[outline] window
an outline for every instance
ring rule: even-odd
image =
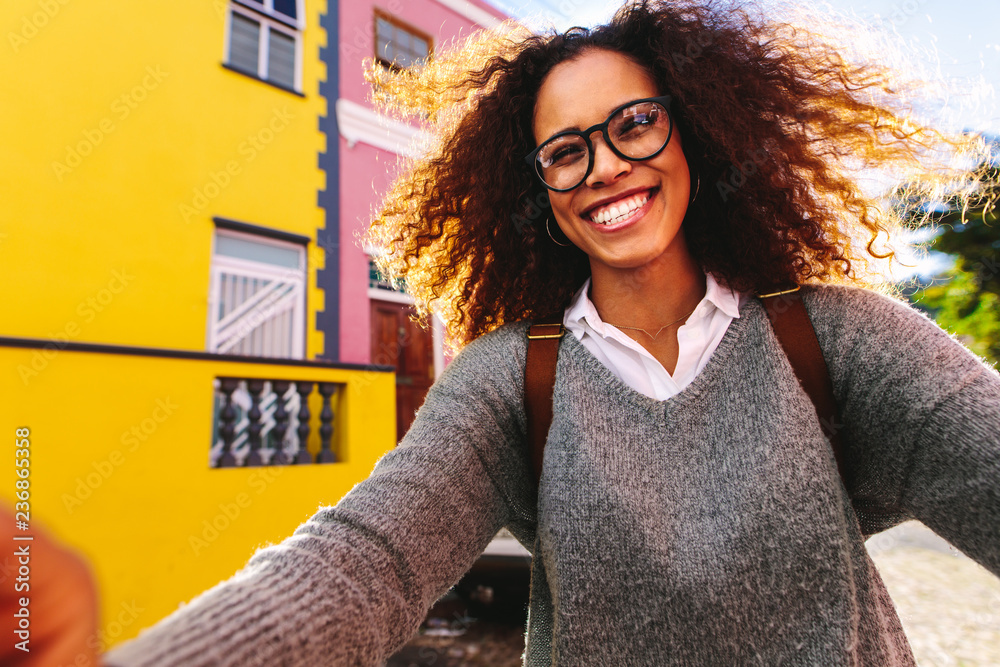
[[[300,0],[238,0],[238,3],[254,9],[259,12],[267,14],[279,20],[290,22],[295,27],[301,27],[298,25],[299,9],[298,4]]]
[[[375,59],[381,64],[391,69],[404,69],[419,61],[427,58],[431,51],[432,41],[430,36],[415,29],[386,14],[375,12]]]
[[[215,250],[212,262],[208,330],[208,350],[217,353],[304,359],[305,317],[305,248],[297,244],[267,238],[251,234],[220,229],[216,231]]]
[[[230,68],[287,89],[298,92],[301,86],[300,61],[302,20],[299,4],[301,0],[239,0],[231,3],[228,21],[226,63]]]
[[[383,277],[381,273],[378,269],[374,260],[369,256],[369,290],[383,290],[389,292],[405,293],[404,289],[398,289],[391,284],[387,279]]]

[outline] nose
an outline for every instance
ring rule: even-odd
[[[596,131],[592,134],[593,158],[593,167],[585,182],[589,187],[597,187],[609,184],[614,182],[631,171],[631,162],[620,157],[609,147],[600,131]]]

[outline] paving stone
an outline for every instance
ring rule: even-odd
[[[893,600],[920,667],[1000,667],[1000,579],[970,559],[918,522],[908,522],[869,539],[867,546]]]

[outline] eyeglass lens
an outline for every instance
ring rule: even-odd
[[[649,158],[661,150],[669,139],[671,126],[669,116],[663,106],[656,102],[646,101],[623,108],[614,114],[607,122],[607,134],[613,147],[624,157],[637,160]],[[536,169],[544,182],[554,189],[569,189],[581,184],[586,177],[590,163],[591,143],[580,134],[566,134],[554,138],[542,146],[537,155]]]

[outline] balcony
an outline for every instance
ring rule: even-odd
[[[224,377],[216,380],[215,438],[210,454],[210,466],[218,468],[335,463],[339,459],[332,446],[336,413],[334,409],[344,388],[343,384],[336,383]],[[315,385],[320,402],[318,432],[314,424],[309,404]],[[320,446],[317,452],[309,452],[310,435],[319,434]]]
[[[285,538],[322,505],[332,505],[370,473],[376,461],[395,444],[395,381],[391,367],[240,357],[199,352],[0,337],[0,367],[7,369],[8,380],[0,384],[0,395],[9,428],[31,428],[31,518],[89,558],[101,591],[103,614],[112,620],[125,604],[142,610],[127,630],[101,641],[120,642],[239,569],[259,546]],[[0,496],[12,501],[13,483]]]

